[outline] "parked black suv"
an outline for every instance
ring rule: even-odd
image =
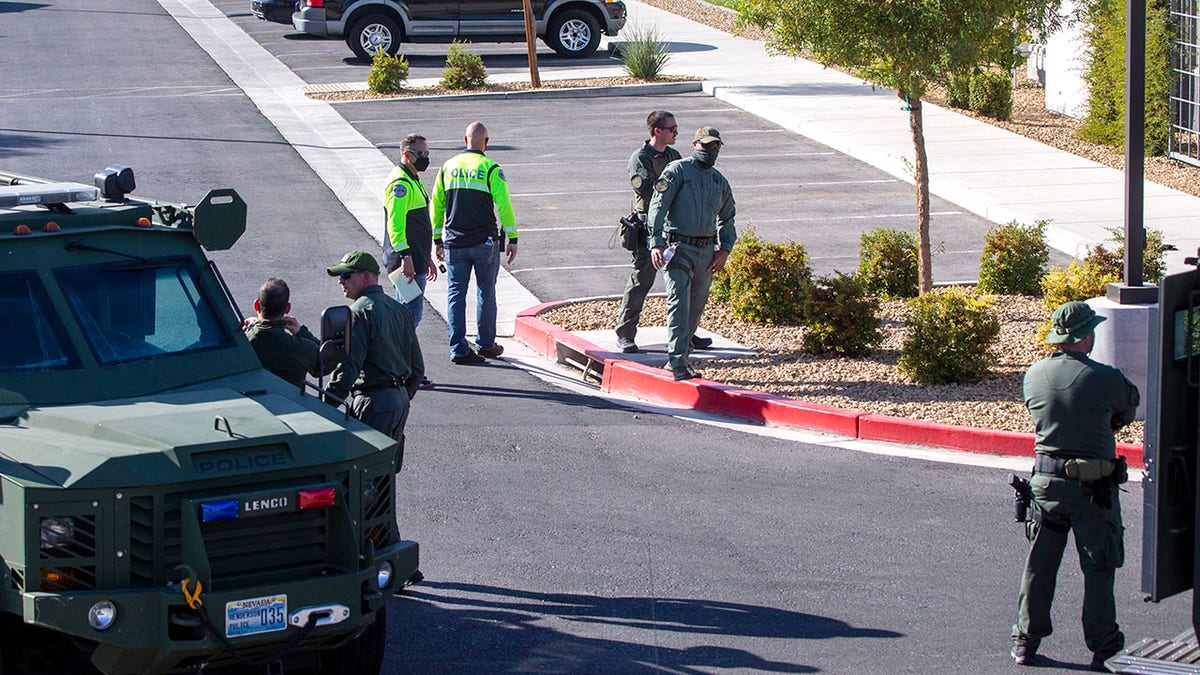
[[[359,58],[367,60],[380,48],[392,56],[398,53],[400,42],[449,42],[454,39],[489,42],[520,42],[525,40],[524,18],[521,0],[303,0],[302,6],[292,17],[293,26],[302,32],[319,36],[342,37]],[[614,37],[626,22],[626,6],[619,0],[532,0],[537,36],[560,55],[585,58],[596,51],[601,32]]]

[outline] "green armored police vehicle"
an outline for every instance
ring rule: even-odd
[[[127,167],[111,166],[95,176],[94,185],[54,182],[0,173],[0,593],[0,648],[4,667],[27,672],[64,672],[69,654],[108,675],[176,672],[379,673],[385,641],[385,605],[418,568],[418,544],[400,539],[395,516],[396,443],[264,370],[240,329],[240,313],[206,251],[231,248],[245,229],[246,205],[233,190],[213,190],[193,208],[131,198],[135,178]],[[350,327],[344,317],[323,331],[323,339]]]

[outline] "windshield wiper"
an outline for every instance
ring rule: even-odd
[[[76,240],[72,240],[66,244],[66,250],[82,250],[106,253],[123,257],[137,261],[144,264],[150,262],[147,258],[107,248],[86,244]]]

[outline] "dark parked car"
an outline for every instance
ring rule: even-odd
[[[524,42],[525,32],[522,0],[302,0],[302,4],[292,18],[295,28],[305,33],[330,37],[342,37],[359,58],[367,60],[380,49],[391,55],[398,53],[400,42],[447,42],[458,39],[480,42]],[[619,0],[532,0],[536,34],[557,53],[571,57],[587,57],[596,51],[601,33],[614,37],[626,22],[626,6]]]
[[[301,3],[296,0],[251,0],[251,12],[260,19],[291,25],[292,21],[292,15],[300,9]]]

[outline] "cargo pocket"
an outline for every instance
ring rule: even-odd
[[[1124,564],[1125,559],[1124,538],[1124,528],[1119,522],[1105,521],[1103,525],[1105,530],[1102,536],[1098,536],[1090,545],[1084,547],[1088,555],[1099,568],[1109,570],[1121,568]]]

